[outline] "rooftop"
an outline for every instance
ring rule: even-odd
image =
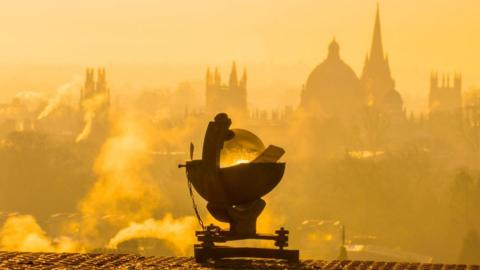
[[[10,252],[0,251],[0,269],[23,269],[27,268],[42,269],[140,269],[310,269],[347,270],[449,270],[479,270],[480,266],[433,264],[407,263],[382,262],[362,261],[335,261],[305,260],[297,264],[289,264],[285,262],[274,260],[234,259],[223,260],[200,265],[196,263],[192,257],[147,257],[136,255],[127,254],[59,253],[40,253],[18,252]]]

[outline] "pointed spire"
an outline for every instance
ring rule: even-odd
[[[433,71],[431,73],[430,82],[431,88],[437,88],[438,86],[438,73]]]
[[[87,68],[86,71],[86,83],[89,82],[87,83],[93,82],[94,78],[93,79],[94,75],[93,68]]]
[[[337,59],[338,57],[339,59],[339,46],[334,36],[333,39],[329,46],[329,51],[328,58],[332,59],[333,58]]]
[[[210,69],[208,66],[206,73],[206,84],[209,85],[212,83],[212,79],[210,71]]]
[[[81,94],[83,99],[88,98],[92,93],[94,89],[94,78],[93,69],[87,67],[86,69],[84,86]]]
[[[376,17],[375,20],[373,35],[372,44],[370,54],[370,59],[382,59],[384,58],[384,54],[382,42],[381,31],[380,17],[379,10],[379,4],[377,3]]]
[[[215,78],[215,85],[218,85],[218,87],[221,83],[221,77],[217,67],[216,66],[214,74]]]
[[[230,76],[229,82],[229,86],[235,88],[238,86],[238,79],[237,75],[236,66],[235,62],[233,62],[231,71]]]
[[[462,78],[461,73],[455,73],[455,76],[454,83],[453,87],[460,90],[461,88]]]
[[[246,68],[244,68],[242,77],[240,81],[240,86],[245,89],[246,88],[247,78],[247,72]]]
[[[101,83],[105,82],[106,78],[105,77],[105,69],[103,68],[98,68],[97,74],[98,72],[97,82],[103,82]]]
[[[103,94],[107,94],[106,72],[105,69],[105,68],[98,68],[97,71],[97,79],[94,83],[93,79],[94,69],[91,69],[92,81],[92,93],[96,93],[95,94],[99,93]]]

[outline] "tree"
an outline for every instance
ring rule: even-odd
[[[469,148],[472,152],[474,157],[474,164],[478,165],[480,162],[480,89],[472,91],[466,96],[463,116],[462,127],[462,131],[467,144]]]
[[[378,111],[371,107],[367,107],[365,111],[361,115],[361,124],[362,134],[365,139],[365,143],[369,151],[375,152],[378,151],[384,142],[385,138],[386,132],[389,126],[389,122],[387,118],[382,114]]]
[[[480,264],[480,238],[475,230],[470,230],[464,239],[462,248],[460,254],[459,259],[459,263],[464,264]]]
[[[471,226],[471,222],[472,202],[474,197],[473,194],[475,183],[474,179],[470,173],[467,169],[460,169],[455,176],[452,186],[452,198],[453,210],[459,217],[458,222],[463,223],[464,227],[462,228],[468,228]]]

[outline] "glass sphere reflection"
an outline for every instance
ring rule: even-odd
[[[265,146],[258,136],[247,130],[241,129],[232,129],[235,135],[231,140],[225,142],[223,148],[221,152],[220,161],[220,167],[227,167],[249,162],[256,158],[265,148]]]

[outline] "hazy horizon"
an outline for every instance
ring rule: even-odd
[[[274,232],[283,227],[290,231],[289,248],[300,250],[300,259],[321,259],[323,267],[366,267],[362,262],[324,264],[324,260],[348,259],[380,262],[374,267],[398,269],[382,262],[410,262],[399,267],[438,268],[434,263],[480,264],[480,205],[480,45],[480,1],[426,0],[422,1],[332,0],[212,0],[208,1],[122,0],[15,0],[0,3],[1,46],[0,55],[0,252],[6,261],[34,267],[33,257],[18,259],[19,252],[125,253],[146,256],[188,256],[229,251],[212,247],[210,240],[249,240],[231,245],[246,247],[274,247],[257,240],[270,238],[281,249],[285,230],[275,239],[253,234]],[[246,255],[287,254],[282,250],[236,249]],[[204,224],[230,223],[228,231],[213,229],[194,235]],[[450,74],[449,86],[429,86],[443,80],[442,74]],[[55,257],[40,253],[41,266],[58,266],[43,259]],[[107,262],[95,255],[90,257],[97,267]],[[229,73],[235,60],[237,75]],[[375,13],[379,7],[381,30]],[[461,84],[458,75],[453,79],[453,73],[463,73]]]
[[[133,85],[132,89],[172,87],[183,81],[202,83],[207,66],[219,66],[225,79],[232,61],[237,61],[240,68],[247,67],[249,75],[249,103],[255,107],[275,108],[298,103],[298,94],[312,69],[326,57],[327,47],[334,36],[340,45],[342,59],[360,76],[366,54],[370,47],[377,0],[357,1],[352,0],[332,1],[223,1],[215,0],[207,2],[183,1],[168,2],[147,0],[135,1],[70,1],[46,0],[41,2],[31,1],[3,2],[0,6],[0,24],[4,26],[0,65],[3,72],[0,81],[3,91],[0,101],[7,101],[17,92],[26,90],[53,93],[57,87],[76,74],[83,75],[83,68],[89,66],[106,66],[113,93],[124,93],[124,85]],[[397,87],[404,99],[406,109],[426,113],[430,71],[463,73],[463,91],[480,84],[476,79],[480,56],[474,52],[480,47],[480,39],[475,36],[480,27],[480,18],[474,13],[480,6],[478,1],[439,1],[430,0],[419,2],[379,1],[384,46]]]

